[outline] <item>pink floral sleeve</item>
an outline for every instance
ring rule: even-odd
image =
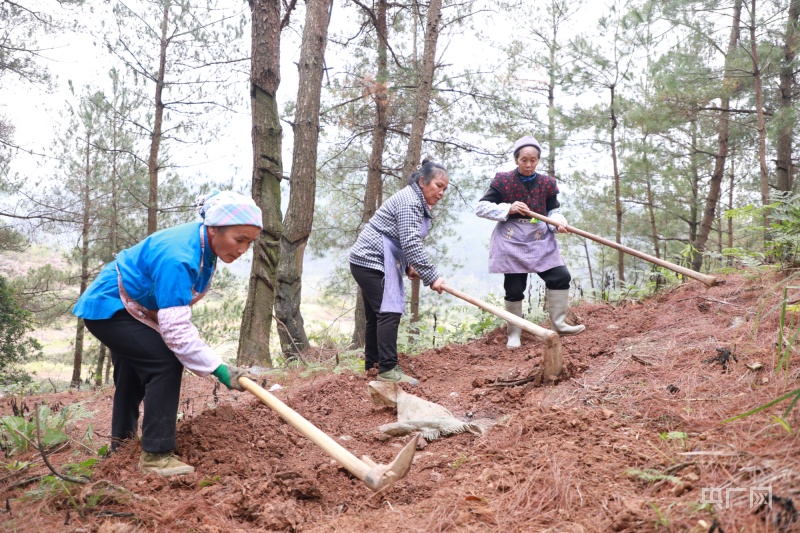
[[[223,363],[222,359],[204,342],[200,338],[198,330],[191,322],[191,309],[188,305],[162,309],[158,311],[158,322],[162,337],[167,345],[186,368],[199,376],[207,376]]]

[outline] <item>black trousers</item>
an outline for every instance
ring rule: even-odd
[[[397,342],[398,330],[401,317],[401,313],[381,313],[380,309],[382,304],[384,284],[384,273],[378,270],[363,267],[350,263],[350,271],[361,289],[366,319],[365,346],[365,369],[369,370],[377,363],[379,372],[391,371],[397,364]]]
[[[528,273],[516,273],[514,274],[504,274],[504,278],[505,300],[512,302],[524,300],[524,293],[527,286]],[[569,289],[571,278],[569,271],[566,266],[559,266],[537,274],[545,283],[546,288],[552,290],[564,290]]]
[[[85,325],[94,336],[109,348],[114,368],[115,391],[112,414],[112,451],[123,440],[136,437],[138,432],[139,406],[144,401],[141,444],[143,452],[158,453],[173,451],[176,446],[176,426],[183,366],[174,354],[167,346],[159,333],[134,318],[125,310],[120,310],[107,320],[85,320]]]

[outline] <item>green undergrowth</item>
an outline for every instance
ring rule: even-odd
[[[93,414],[80,403],[65,406],[57,405],[52,408],[46,404],[36,405],[29,407],[21,396],[13,399],[11,403],[14,414],[0,417],[0,443],[7,459],[40,446],[47,450],[71,440],[68,432],[71,424],[82,419],[90,418]],[[93,434],[93,427],[91,423],[78,441],[91,443]]]

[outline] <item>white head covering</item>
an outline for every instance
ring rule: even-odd
[[[215,191],[209,194],[199,197],[197,203],[197,211],[203,219],[204,225],[218,227],[218,226],[247,225],[253,226],[263,229],[262,214],[261,210],[252,198],[230,191]]]
[[[535,147],[539,151],[539,155],[541,155],[541,146],[537,140],[532,136],[523,136],[514,143],[513,154],[515,159],[521,149],[527,146],[531,146]]]

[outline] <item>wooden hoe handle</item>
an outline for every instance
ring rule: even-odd
[[[542,327],[498,307],[464,293],[445,284],[440,285],[443,290],[459,298],[501,318],[525,331],[529,332],[545,342],[545,346],[542,366],[543,376],[546,380],[550,380],[560,375],[563,368],[563,350],[559,335],[555,332]]]
[[[691,278],[698,280],[710,287],[716,285],[717,281],[716,277],[700,273],[692,270],[644,253],[571,226],[567,225],[566,228],[572,233],[576,234],[621,251],[684,275]],[[532,213],[532,217],[557,227],[560,223],[543,215],[536,213]]]
[[[280,416],[288,423],[317,445],[359,479],[363,481],[370,489],[377,491],[385,489],[406,475],[410,468],[416,446],[418,436],[414,437],[404,448],[393,462],[389,465],[378,465],[368,458],[359,459],[306,419],[247,377],[239,377],[239,384]]]
[[[543,340],[547,340],[558,336],[555,332],[542,327],[509,312],[497,306],[493,305],[464,293],[445,284],[440,285],[443,290],[500,318],[515,326],[519,327],[523,330],[528,332]]]

